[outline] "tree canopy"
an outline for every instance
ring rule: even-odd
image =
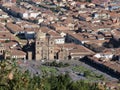
[[[49,76],[45,76],[39,77],[41,76],[33,76],[32,78],[29,72],[30,71],[26,71],[24,72],[20,71],[17,65],[17,64],[12,62],[12,64],[9,60],[7,61],[1,61],[0,64],[0,90],[100,90],[97,85],[98,84],[94,84],[86,83],[83,81],[82,80],[78,81],[72,81],[68,74],[63,75],[63,74],[56,76],[52,75],[52,74]]]

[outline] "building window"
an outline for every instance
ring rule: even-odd
[[[40,51],[37,51],[37,55],[39,52]]]
[[[39,42],[36,43],[39,45]]]
[[[51,53],[53,53],[52,50]]]
[[[50,43],[53,44],[53,42]]]

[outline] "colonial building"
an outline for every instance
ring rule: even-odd
[[[47,60],[53,60],[54,58],[54,40],[51,38],[53,37],[51,37],[45,33],[41,32],[41,31],[40,29],[36,35],[35,40],[35,59],[38,60],[46,59]]]
[[[19,60],[17,59],[24,60],[26,59],[26,53],[21,50],[12,50],[12,49],[9,51],[5,51],[4,58],[5,59],[14,59]]]

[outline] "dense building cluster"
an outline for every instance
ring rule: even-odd
[[[119,53],[120,47],[119,49],[120,43],[120,2],[116,0],[93,0],[90,2],[84,2],[85,0],[82,3],[78,0],[23,0],[1,0],[0,3],[0,58],[3,59],[12,58],[17,59],[40,60],[54,60],[56,59],[61,60],[80,59],[86,56],[91,60],[94,62],[99,63],[99,65],[103,65],[112,70],[120,75],[119,63],[120,61],[120,51]]]

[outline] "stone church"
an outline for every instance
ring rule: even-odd
[[[54,58],[54,39],[53,41],[51,36],[46,34],[47,33],[41,32],[41,31],[40,29],[36,35],[35,40],[35,59],[38,60],[43,60],[41,59],[48,60],[53,60]]]

